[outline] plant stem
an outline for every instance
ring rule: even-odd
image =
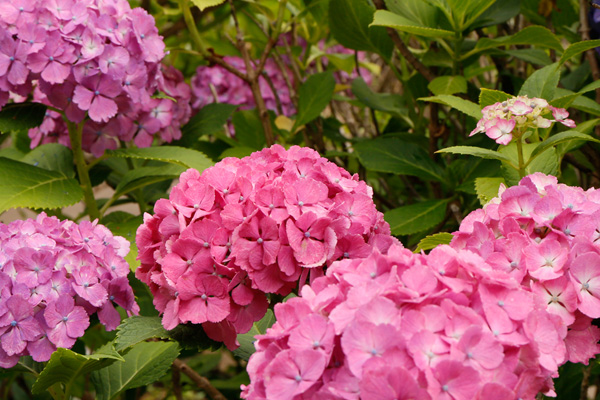
[[[100,217],[93,191],[91,182],[88,171],[88,167],[85,159],[82,147],[82,134],[84,122],[83,121],[77,124],[67,120],[67,124],[74,161],[77,169],[79,181],[84,193],[84,201],[86,205],[89,217],[92,221]]]
[[[186,375],[202,390],[213,400],[227,400],[220,391],[210,384],[210,382],[204,377],[200,375],[180,359],[174,359],[173,366],[182,372]]]
[[[522,178],[524,177],[524,169],[525,169],[523,153],[522,138],[521,139],[520,135],[516,141],[518,157],[518,167],[519,177]]]

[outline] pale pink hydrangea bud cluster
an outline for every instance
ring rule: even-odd
[[[90,324],[90,318],[95,312],[108,331],[114,329],[120,324],[120,315],[114,306],[119,305],[130,314],[137,314],[139,309],[128,281],[129,266],[123,257],[129,252],[129,243],[122,237],[114,236],[106,227],[88,221],[77,224],[71,221],[62,221],[42,213],[35,219],[13,221],[8,225],[0,224],[0,367],[9,368],[15,365],[21,356],[30,355],[37,362],[47,361],[57,347],[71,348],[77,339],[82,336]]]
[[[553,395],[552,377],[558,376],[558,367],[569,359],[572,351],[598,351],[595,343],[590,350],[581,350],[567,338],[567,328],[562,318],[546,310],[546,305],[536,292],[525,287],[507,271],[496,270],[480,256],[467,250],[456,250],[446,245],[438,247],[429,254],[414,254],[396,243],[387,248],[376,245],[369,258],[334,262],[329,268],[325,276],[302,288],[301,295],[275,306],[276,323],[255,341],[256,352],[250,358],[247,369],[252,383],[243,388],[242,397],[246,399],[292,400],[305,399],[415,399],[494,400],[534,399],[539,391]]]
[[[568,118],[568,112],[564,109],[551,106],[546,100],[539,98],[530,98],[526,96],[517,96],[503,102],[499,102],[485,107],[482,109],[483,118],[479,120],[476,127],[470,134],[471,136],[484,131],[488,137],[495,140],[499,144],[505,145],[509,144],[514,136],[519,137],[525,133],[529,128],[549,128],[554,122],[558,122],[570,128],[575,128],[575,122]]]
[[[141,264],[135,275],[150,287],[156,308],[163,314],[163,326],[170,330],[182,323],[200,324],[211,339],[223,342],[230,348],[237,347],[236,334],[249,331],[253,322],[263,317],[268,307],[267,292],[285,296],[304,283],[323,275],[325,268],[337,259],[365,257],[370,254],[372,243],[390,234],[389,225],[384,222],[382,213],[376,211],[372,198],[372,188],[311,149],[295,146],[286,150],[279,144],[241,159],[227,158],[201,173],[193,169],[183,173],[167,199],[160,199],[154,207],[155,215],[146,214],[136,236]]]
[[[192,93],[192,109],[198,110],[208,104],[216,102],[240,105],[242,109],[249,109],[257,106],[249,85],[240,78],[218,65],[212,66],[199,66],[191,81]],[[295,108],[290,97],[289,90],[281,71],[274,60],[270,58],[266,61],[262,76],[258,79],[261,93],[267,109],[278,112],[277,104],[280,104],[284,115],[289,116],[295,114]],[[245,61],[239,57],[227,56],[223,60],[244,74],[246,70]]]
[[[587,190],[558,183],[555,177],[537,173],[522,179],[518,186],[502,189],[500,195],[485,206],[466,217],[451,244],[456,249],[465,249],[475,253],[484,259],[496,273],[509,274],[525,288],[541,299],[550,313],[559,317],[567,329],[568,361],[586,363],[589,358],[600,352],[597,343],[600,338],[600,330],[591,324],[592,319],[600,318],[600,190],[594,189]]]
[[[15,101],[24,101],[33,91],[33,101],[49,105],[61,112],[49,111],[42,127],[31,130],[32,146],[51,141],[68,144],[68,137],[63,117],[78,124],[86,118],[85,149],[98,156],[107,148],[117,148],[117,140],[133,140],[139,146],[150,146],[153,135],[159,132],[164,140],[180,137],[179,126],[189,117],[190,109],[186,103],[191,96],[190,89],[182,86],[183,78],[171,72],[163,72],[160,67],[165,45],[155,25],[154,18],[141,8],[131,9],[127,0],[0,0],[0,107],[6,104],[11,97]],[[179,101],[152,97],[160,89]]]

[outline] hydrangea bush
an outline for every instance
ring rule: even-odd
[[[107,330],[113,330],[120,324],[121,318],[115,306],[121,306],[130,315],[138,313],[139,309],[128,281],[129,264],[123,259],[129,251],[129,242],[122,237],[114,236],[105,226],[85,221],[79,224],[40,213],[36,219],[18,220],[6,225],[0,223],[0,367],[7,368],[14,366],[21,356],[29,355],[37,362],[48,361],[57,347],[72,348],[77,338],[82,336],[90,324],[90,318],[95,314]]]
[[[253,323],[263,317],[268,307],[267,292],[285,296],[303,284],[323,275],[326,266],[339,259],[365,257],[371,252],[372,243],[389,237],[389,227],[372,201],[370,187],[343,169],[321,157],[313,150],[295,146],[286,151],[282,146],[277,145],[241,159],[227,158],[200,174],[195,169],[184,172],[168,198],[157,201],[154,216],[146,214],[136,236],[141,265],[136,271],[136,277],[148,284],[154,296],[154,304],[163,315],[163,326],[171,330],[181,323],[201,324],[209,337],[225,343],[230,348],[236,348],[236,334],[247,332]]]

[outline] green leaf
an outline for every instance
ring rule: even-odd
[[[91,372],[107,366],[117,361],[124,361],[123,357],[115,351],[111,343],[103,346],[90,355],[85,355],[79,354],[67,349],[59,348],[54,352],[45,367],[39,375],[35,383],[32,388],[32,393],[37,394],[42,393],[47,389],[57,383],[62,383],[66,385],[72,384],[78,376],[87,374]]]
[[[486,10],[469,26],[469,30],[475,30],[473,29],[494,25],[498,25],[507,21],[519,14],[521,0],[496,0],[493,5]]]
[[[600,40],[586,40],[569,45],[559,60],[557,68],[558,68],[571,58],[588,50],[593,49],[600,46]]]
[[[389,211],[384,214],[384,218],[390,225],[392,235],[408,235],[427,230],[442,222],[445,218],[448,199],[442,200],[431,200],[397,208]]]
[[[115,342],[115,348],[118,352],[123,350],[151,338],[161,338],[165,339],[169,338],[168,331],[163,328],[160,317],[134,316],[124,320],[117,328],[117,332]]]
[[[317,118],[325,108],[331,100],[335,87],[335,80],[332,71],[325,72],[311,75],[301,86],[298,92],[299,99],[298,102],[298,111],[292,132],[298,127],[303,125]]]
[[[429,90],[435,95],[452,95],[456,93],[467,93],[467,82],[465,78],[461,76],[441,76],[436,78],[428,84]]]
[[[38,209],[43,208],[52,209],[65,207],[79,202],[83,197],[83,192],[77,180],[64,176],[61,172],[52,171],[30,165],[25,163],[4,158],[0,158],[0,188],[0,213],[12,208],[25,207]]]
[[[107,150],[106,154],[111,157],[120,157],[141,159],[162,161],[182,166],[186,168],[193,168],[201,172],[205,169],[213,165],[213,162],[201,152],[196,150],[174,146],[162,146],[158,147],[138,148],[133,148],[113,150]]]
[[[400,118],[404,118],[407,113],[405,108],[402,105],[402,96],[393,94],[383,93],[377,93],[373,92],[364,80],[360,76],[352,81],[351,88],[352,92],[360,102],[373,109],[391,114]]]
[[[595,142],[600,143],[600,140],[597,139],[589,135],[579,132],[575,130],[568,130],[554,135],[543,141],[538,144],[531,153],[529,160],[531,161],[540,154],[550,148],[562,143],[574,140],[594,141]]]
[[[38,103],[14,103],[3,106],[0,112],[0,133],[4,133],[24,131],[39,126],[44,119],[47,108],[45,105]]]
[[[552,64],[552,61],[548,55],[547,52],[541,49],[533,48],[529,48],[527,49],[523,49],[505,50],[501,52],[505,54],[527,62],[533,64],[537,65],[544,66]]]
[[[431,250],[440,245],[446,245],[450,243],[454,236],[450,233],[446,232],[442,232],[427,236],[421,240],[414,251],[414,253],[419,253],[423,251]]]
[[[475,179],[475,187],[478,199],[483,207],[486,204],[493,198],[498,196],[500,184],[505,183],[504,179],[501,177],[479,177]]]
[[[233,354],[241,359],[248,360],[255,351],[254,343],[256,335],[264,334],[268,328],[270,328],[275,322],[275,317],[272,310],[268,309],[264,317],[259,321],[254,323],[249,332],[237,335],[237,339],[240,344],[239,348],[233,351]]]
[[[504,92],[496,90],[481,88],[479,99],[479,104],[481,108],[500,102],[502,102],[511,99],[513,96]]]
[[[558,157],[557,153],[553,147],[550,147],[537,156],[525,167],[524,175],[528,175],[537,172],[541,172],[550,175],[558,175],[559,170]],[[518,165],[518,154],[517,147],[515,142],[511,142],[506,146],[501,146],[499,150],[502,154],[511,160],[511,164],[503,162],[501,171],[507,185],[508,186],[516,185],[520,180],[516,165]],[[524,160],[529,160],[533,151],[539,145],[536,143],[523,143],[523,154]]]
[[[189,121],[182,129],[182,138],[174,144],[184,147],[190,147],[201,137],[214,134],[221,131],[235,109],[240,106],[224,103],[210,103],[200,109]]]
[[[123,355],[124,362],[116,363],[102,369],[92,372],[91,379],[96,389],[97,400],[110,400],[123,391],[129,389],[147,385],[154,382],[160,378],[168,371],[176,357],[179,355],[179,348],[176,342],[168,342],[156,341],[154,342],[141,342],[133,346],[128,352]]]
[[[370,27],[375,10],[367,0],[330,0],[329,7],[329,23],[331,32],[336,40],[345,47],[355,50],[362,51],[368,51],[380,54],[383,58],[390,59],[394,47],[393,43],[389,37],[385,28],[376,26]]]
[[[225,2],[225,0],[191,0],[196,6],[200,8],[201,12],[207,8],[219,5]]]
[[[527,45],[536,46],[553,49],[562,53],[563,49],[560,41],[557,36],[552,33],[548,28],[537,25],[527,27],[513,35],[494,39],[482,38],[478,40],[474,50],[476,52],[501,46],[520,45]]]
[[[72,152],[69,148],[63,145],[55,143],[49,143],[38,146],[23,157],[20,161],[45,169],[58,172],[69,178],[74,178],[75,175]]]
[[[382,137],[375,139],[362,141],[354,144],[354,149],[358,156],[361,163],[368,169],[374,171],[416,176],[426,180],[432,180],[440,182],[444,181],[444,170],[430,158],[427,152],[417,145],[412,143],[407,142],[395,137],[389,138]]]
[[[102,223],[115,235],[121,236],[130,242],[130,251],[125,257],[125,259],[129,265],[131,271],[134,272],[140,264],[140,260],[137,260],[138,251],[136,243],[136,231],[143,222],[143,215],[135,215],[120,211],[116,211],[107,215],[102,218]]]
[[[246,147],[253,149],[255,151],[260,150],[266,146],[266,140],[263,127],[262,122],[256,109],[252,109],[248,110],[241,110],[234,113],[232,119],[235,130],[235,138],[240,145]]]
[[[242,158],[250,155],[254,152],[257,151],[256,149],[243,146],[235,146],[237,147],[232,147],[225,150],[220,154],[219,159],[222,159],[228,157]]]
[[[530,97],[536,97],[548,100],[553,99],[560,77],[560,71],[557,67],[556,63],[554,63],[535,71],[524,83],[519,92],[519,95],[526,95]]]
[[[437,151],[437,153],[450,153],[455,154],[470,155],[483,158],[490,159],[494,159],[507,162],[511,162],[512,160],[506,156],[496,151],[491,150],[483,148],[471,146],[454,146],[446,148]]]
[[[417,99],[420,101],[424,101],[433,102],[446,105],[456,109],[478,120],[482,118],[482,113],[480,107],[476,104],[468,100],[462,99],[462,98],[450,95],[437,95],[439,96],[427,97]]]
[[[174,164],[169,164],[159,167],[139,167],[129,171],[123,176],[116,187],[113,197],[118,198],[123,195],[132,191],[154,183],[166,180],[178,178],[180,174],[184,172],[187,168]]]
[[[380,26],[392,28],[397,30],[415,35],[432,38],[452,38],[456,34],[452,31],[424,26],[419,24],[415,21],[404,17],[386,10],[379,10],[375,12],[371,26]]]

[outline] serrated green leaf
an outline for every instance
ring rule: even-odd
[[[0,213],[12,208],[24,207],[37,209],[44,208],[52,209],[65,207],[79,202],[83,197],[83,192],[77,180],[66,177],[61,173],[40,168],[25,163],[4,158],[0,158],[0,169],[2,173],[0,177]]]
[[[200,8],[201,12],[202,11],[207,8],[219,5],[225,2],[225,0],[191,0],[196,6]]]
[[[471,146],[455,146],[446,148],[437,151],[437,153],[447,153],[467,155],[472,155],[478,157],[489,159],[494,159],[507,162],[511,162],[512,160],[499,152],[483,148]]]
[[[397,208],[389,211],[384,214],[384,219],[390,224],[392,235],[408,235],[427,230],[442,222],[445,217],[448,199],[442,200],[431,200]]]
[[[292,132],[298,127],[303,125],[317,118],[325,108],[331,100],[335,89],[335,80],[332,71],[320,73],[311,75],[301,86],[298,92],[298,111]]]
[[[68,178],[74,178],[75,175],[72,152],[68,147],[57,143],[49,143],[38,146],[24,156],[20,161],[48,170],[59,172]]]
[[[569,130],[557,134],[552,136],[545,140],[539,143],[534,149],[531,154],[528,162],[530,162],[543,152],[550,148],[562,143],[573,140],[577,140],[592,141],[600,143],[600,140],[597,139],[589,135],[579,132],[575,130]]]
[[[468,100],[462,99],[462,98],[450,95],[439,95],[437,96],[427,97],[417,99],[420,101],[424,101],[433,102],[446,105],[456,109],[478,120],[482,118],[482,113],[480,107],[476,104]]]
[[[4,106],[0,111],[0,133],[19,132],[26,131],[31,128],[39,126],[43,121],[47,108],[45,105],[38,103],[13,103]]]
[[[467,82],[465,78],[461,76],[440,76],[431,81],[428,85],[429,90],[435,95],[452,95],[456,93],[467,93]]]
[[[478,199],[483,207],[486,204],[493,198],[498,196],[498,191],[501,183],[506,183],[502,177],[480,177],[475,179],[475,187]]]
[[[481,108],[500,102],[502,102],[513,98],[513,96],[504,92],[496,90],[481,88],[479,99],[479,104]]]
[[[569,45],[559,60],[557,68],[558,68],[571,58],[588,50],[593,49],[600,46],[600,40],[586,40]]]
[[[331,32],[336,40],[345,47],[355,50],[362,51],[368,51],[380,54],[383,58],[390,59],[394,47],[393,43],[387,33],[386,28],[376,26],[370,27],[375,11],[367,0],[330,0],[329,5],[329,25]]]
[[[444,181],[444,170],[429,157],[428,153],[416,144],[407,142],[395,137],[390,138],[380,138],[359,142],[354,144],[354,149],[363,165],[369,170],[376,171],[416,176],[426,180]]]
[[[201,172],[205,169],[213,165],[213,162],[200,151],[174,146],[159,146],[161,147],[134,148],[111,150],[107,150],[105,154],[111,157],[120,157],[141,159],[162,161],[182,166],[188,168],[194,168]]]
[[[161,378],[169,369],[174,360],[179,354],[179,348],[176,342],[166,342],[157,341],[153,342],[141,342],[133,346],[128,352],[123,355],[124,362],[115,363],[109,366],[93,372],[90,378],[96,389],[97,400],[110,400],[123,391],[129,389],[147,385]]]
[[[249,332],[237,335],[237,339],[241,346],[232,352],[235,356],[245,360],[248,360],[255,351],[254,343],[256,335],[264,334],[268,328],[270,328],[275,322],[275,317],[272,310],[268,308],[267,312],[263,318],[257,322],[255,322]]]
[[[424,26],[413,20],[404,17],[386,10],[377,10],[374,15],[373,21],[370,26],[380,26],[392,28],[404,32],[419,36],[434,38],[450,38],[455,36],[455,33],[452,31]]]
[[[221,131],[235,109],[240,106],[224,103],[210,103],[201,108],[182,128],[182,138],[173,145],[179,145],[183,147],[190,147],[201,137],[214,134]]]
[[[115,348],[118,352],[124,350],[141,342],[151,338],[161,338],[165,339],[169,338],[168,332],[162,325],[160,317],[134,316],[124,320],[117,328],[117,332],[115,342]]]
[[[560,71],[557,67],[556,63],[554,63],[535,71],[523,84],[519,93],[519,95],[526,95],[530,97],[536,97],[549,100],[553,99],[560,77]]]
[[[454,236],[450,233],[446,232],[441,232],[431,235],[427,236],[421,240],[414,251],[416,253],[423,251],[431,250],[440,245],[445,245],[450,243]]]
[[[111,344],[109,343],[90,355],[84,355],[76,353],[68,349],[58,348],[52,355],[46,366],[39,375],[31,390],[35,394],[42,393],[47,389],[56,383],[71,384],[77,377],[108,366],[116,361],[120,362],[124,361],[123,357],[115,351]]]

